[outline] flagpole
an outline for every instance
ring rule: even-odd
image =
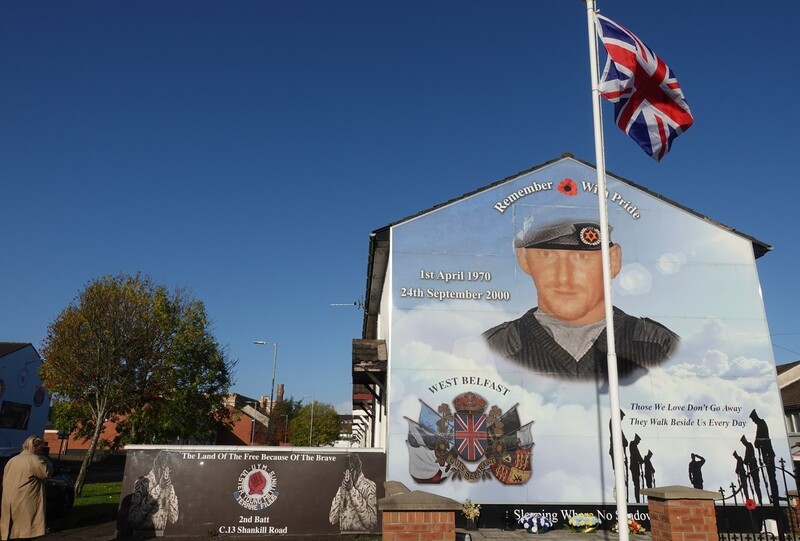
[[[615,476],[615,496],[617,507],[618,532],[620,541],[628,541],[629,535],[627,524],[627,492],[625,482],[622,430],[621,426],[618,377],[613,318],[613,306],[611,292],[609,228],[607,212],[606,179],[599,82],[597,39],[595,20],[596,5],[594,0],[586,0],[590,59],[596,164],[598,202],[600,217],[601,248],[607,344],[608,385],[610,404],[612,447],[612,454]]]

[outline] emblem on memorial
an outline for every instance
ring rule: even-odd
[[[236,500],[242,507],[252,510],[260,510],[264,509],[273,503],[277,498],[279,494],[277,490],[277,480],[274,472],[264,465],[254,465],[250,468],[245,470],[239,475],[237,491],[233,494]]]
[[[506,485],[518,485],[526,483],[532,475],[531,465],[533,442],[531,434],[532,421],[522,426],[516,404],[505,413],[497,406],[488,407],[487,399],[471,391],[457,395],[450,404],[443,403],[435,410],[421,401],[419,420],[407,419],[409,426],[407,445],[409,452],[409,469],[412,476],[419,483],[441,483],[449,479],[458,479],[473,482],[495,479]]]

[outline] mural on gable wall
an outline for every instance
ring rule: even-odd
[[[411,488],[484,503],[613,503],[614,479],[610,447],[610,423],[595,169],[565,158],[392,227],[388,290],[391,294],[390,391],[387,479],[399,480]],[[644,501],[640,491],[649,486],[681,485],[714,490],[736,483],[744,496],[766,503],[777,489],[775,468],[781,459],[791,464],[770,341],[751,242],[610,175],[607,182],[616,335],[628,502]]]

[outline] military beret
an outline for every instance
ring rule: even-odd
[[[514,248],[540,248],[570,250],[581,250],[592,251],[601,249],[600,225],[596,222],[576,220],[565,220],[538,226],[535,225],[524,231],[515,239]],[[609,225],[609,232],[613,229]]]

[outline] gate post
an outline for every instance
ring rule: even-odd
[[[720,497],[720,493],[680,486],[668,486],[641,490],[648,498],[648,506],[652,536],[653,541],[718,541],[718,533],[714,500]]]
[[[378,507],[382,512],[382,541],[455,541],[455,512],[461,509],[461,504],[452,499],[421,491],[411,491],[400,482],[386,481],[384,485],[387,496],[378,500]]]

